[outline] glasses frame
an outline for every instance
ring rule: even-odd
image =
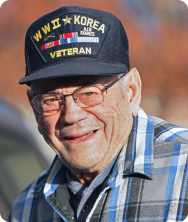
[[[79,88],[75,90],[72,94],[68,94],[64,95],[60,93],[44,93],[47,94],[57,94],[61,96],[61,98],[62,96],[65,102],[65,98],[66,96],[70,96],[72,95],[75,102],[78,106],[83,107],[88,107],[86,106],[81,106],[76,102],[77,100],[78,99],[74,96],[75,92],[79,90],[87,87],[92,86],[102,85],[105,88],[102,90],[100,89],[103,96],[103,94],[105,90],[107,94],[107,90],[111,87],[123,77],[124,77],[126,73],[121,74],[123,75],[119,75],[117,79],[116,79],[112,82],[105,86],[102,84],[97,84],[85,86]],[[31,103],[36,111],[36,112],[40,114],[45,115],[44,113],[38,111],[35,106],[34,101],[33,103],[34,98],[45,94],[41,94],[39,95],[34,95],[33,99],[32,99]],[[48,115],[54,115],[60,111],[61,110],[59,107],[59,109],[56,113],[50,114]],[[89,107],[93,107],[102,103],[103,101],[102,102],[93,106],[87,106]],[[61,105],[64,106],[64,105],[65,104]]]

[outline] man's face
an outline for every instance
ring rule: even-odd
[[[61,111],[54,115],[44,116],[35,112],[39,130],[46,140],[59,156],[64,164],[73,171],[97,172],[101,172],[118,153],[128,139],[132,126],[132,109],[130,103],[130,92],[127,87],[123,92],[119,80],[107,92],[104,92],[104,101],[100,104],[94,107],[84,108],[79,107],[74,101],[72,96],[67,96],[65,103]],[[35,84],[34,90],[36,95],[51,92],[60,93],[64,95],[71,94],[80,87],[95,84],[101,84],[106,85],[116,79],[117,75],[115,76],[89,76],[67,77],[55,79],[39,81]],[[127,77],[123,77],[125,83]]]

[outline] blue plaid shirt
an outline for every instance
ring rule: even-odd
[[[134,118],[132,131],[131,131],[128,142],[124,146],[110,174],[100,188],[99,194],[86,220],[88,222],[116,222],[125,221],[129,222],[138,221],[182,221],[187,217],[188,209],[188,188],[187,184],[188,174],[188,130],[184,128],[178,127],[156,117],[148,117],[141,108],[137,117]],[[15,222],[45,222],[49,221],[58,222],[62,221],[69,222],[76,221],[76,216],[70,204],[70,194],[67,187],[66,176],[67,169],[57,157],[56,157],[51,167],[38,178],[19,195],[12,208],[8,221]]]

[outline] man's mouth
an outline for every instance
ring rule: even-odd
[[[91,138],[98,130],[94,130],[90,132],[89,133],[77,135],[69,137],[64,137],[65,140],[67,140],[71,142],[71,141],[74,142],[84,141]]]

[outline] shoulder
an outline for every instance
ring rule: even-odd
[[[43,195],[42,191],[48,175],[50,169],[48,169],[45,171],[37,178],[27,187],[21,192],[15,200],[11,209],[8,220],[9,222],[12,221],[23,221],[23,217],[26,217],[27,213],[29,215],[31,211],[34,200],[37,197],[35,196]]]
[[[188,152],[188,129],[183,127],[177,126],[159,118],[151,116],[150,118],[152,121],[154,125],[154,138],[153,151],[154,163],[155,169],[160,171],[160,173],[162,169],[166,169],[173,166],[174,167],[180,170],[176,171],[178,172],[182,172],[183,173],[186,168],[187,164]]]
[[[149,116],[152,121],[154,124],[154,138],[155,142],[170,142],[184,144],[188,145],[188,129],[183,127],[177,126],[168,122],[157,117],[151,116]]]

